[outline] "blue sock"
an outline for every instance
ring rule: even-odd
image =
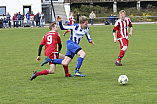
[[[56,64],[61,64],[63,59],[53,59],[53,63]]]
[[[79,57],[78,56],[76,68],[79,69],[80,69],[81,66],[84,59],[85,58]]]

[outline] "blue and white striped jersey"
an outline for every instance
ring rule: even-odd
[[[71,35],[69,40],[71,40],[76,43],[79,44],[84,35],[86,35],[86,36],[88,40],[88,41],[92,41],[91,37],[89,33],[89,29],[87,26],[86,29],[82,29],[79,25],[80,24],[75,24],[67,26],[63,25],[62,22],[59,22],[59,27],[60,25],[61,30],[66,30],[70,29],[71,31]]]

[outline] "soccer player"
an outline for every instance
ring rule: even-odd
[[[49,62],[51,62],[55,64],[61,64],[66,66],[70,63],[76,53],[79,56],[77,60],[76,71],[75,69],[74,76],[86,77],[85,76],[85,75],[80,73],[79,70],[86,55],[86,54],[83,50],[79,45],[80,42],[84,35],[86,35],[88,42],[92,44],[93,46],[94,44],[94,42],[93,42],[89,33],[88,22],[88,20],[86,16],[81,16],[79,20],[79,24],[72,25],[68,26],[64,26],[62,23],[61,19],[58,15],[57,21],[58,20],[60,28],[61,28],[61,30],[67,29],[71,29],[71,34],[70,39],[66,41],[67,49],[67,50],[64,60],[62,59],[51,59],[48,57],[47,56],[42,64],[43,65]]]
[[[122,9],[119,13],[120,17],[121,18],[117,20],[114,26],[113,33],[114,40],[115,44],[117,40],[119,41],[121,50],[120,51],[118,58],[115,63],[115,65],[120,66],[122,66],[121,61],[121,60],[124,56],[125,52],[127,51],[129,39],[128,36],[128,27],[130,27],[130,36],[132,36],[132,31],[133,29],[132,24],[130,18],[126,17],[124,16],[126,16],[126,12],[123,10]],[[116,30],[118,30],[117,35],[117,39],[116,36]]]
[[[75,20],[73,14],[73,12],[71,12],[71,14],[69,18],[69,22],[70,20],[69,25],[70,25],[74,24]],[[70,30],[66,30],[68,31],[64,32],[63,36],[64,34],[64,37],[66,33],[70,32]]]
[[[64,55],[60,53],[62,46],[60,36],[58,32],[57,34],[58,29],[58,25],[55,23],[51,23],[49,27],[50,31],[51,32],[46,33],[43,37],[42,42],[41,42],[39,47],[38,56],[36,60],[39,62],[41,58],[41,56],[40,58],[42,48],[45,44],[45,56],[49,57],[53,59],[59,59],[57,58],[64,59],[65,57]],[[30,79],[31,81],[37,77],[37,76],[42,75],[53,74],[55,73],[56,65],[57,64],[49,63],[50,67],[50,69],[46,69],[40,72],[34,71],[32,77]],[[65,73],[65,77],[73,77],[69,74],[68,70],[68,66],[65,66],[63,65]],[[57,43],[58,45],[58,52],[57,49]]]

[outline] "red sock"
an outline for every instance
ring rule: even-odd
[[[69,32],[69,31],[68,29],[65,33],[65,34]]]
[[[121,59],[124,57],[125,51],[121,50],[119,54],[119,56],[117,60],[121,62]]]
[[[43,75],[47,75],[49,72],[49,70],[47,69],[39,72],[37,72],[36,76]]]
[[[66,77],[67,76],[69,76],[68,67],[69,66],[65,66],[63,65]]]

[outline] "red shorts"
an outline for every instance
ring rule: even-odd
[[[59,57],[59,53],[57,52],[52,52],[52,54],[48,57],[51,59],[58,59]],[[50,63],[49,61],[49,65],[52,64],[54,63]]]
[[[120,47],[122,50],[123,46],[128,46],[129,40],[125,38],[121,38],[123,39],[118,39],[118,40],[120,44]]]

